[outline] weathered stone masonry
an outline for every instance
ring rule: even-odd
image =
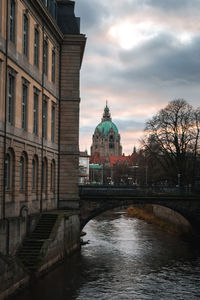
[[[26,274],[13,262],[8,269],[7,255],[15,255],[16,250],[27,234],[33,230],[42,213],[62,208],[78,209],[78,167],[79,145],[79,106],[80,100],[79,81],[80,71],[86,39],[84,35],[80,34],[79,21],[74,14],[74,1],[64,0],[0,0],[0,252],[4,262],[5,270],[9,269],[9,273],[0,273],[1,284],[7,281],[8,285],[0,286],[0,292],[10,286],[15,287],[26,279]],[[77,210],[68,220],[62,218],[57,241],[55,236],[47,248],[47,254],[43,268],[55,262],[65,254],[79,247],[79,235],[80,227]],[[56,254],[56,247],[59,243],[60,252]],[[18,276],[11,276],[18,269]],[[70,237],[64,241],[58,237]]]

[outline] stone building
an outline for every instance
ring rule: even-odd
[[[107,105],[106,103],[106,105],[101,122],[102,123],[99,123],[95,129],[94,134],[92,140],[91,153],[91,157],[94,157],[97,152],[101,158],[105,158],[107,159],[111,156],[121,156],[122,154],[122,147],[120,143],[120,134],[119,134],[117,126],[112,122],[110,111]]]
[[[78,183],[81,184],[87,184],[89,181],[89,157],[90,157],[87,152],[87,150],[83,151],[80,151],[79,162],[79,176]]]
[[[78,142],[79,136],[79,75],[86,39],[84,35],[80,34],[79,21],[74,14],[74,2],[66,0],[0,0],[0,213],[1,219],[21,216],[24,210],[29,214],[50,210],[60,207],[78,208],[78,182],[79,148]]]

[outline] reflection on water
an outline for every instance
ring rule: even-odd
[[[131,219],[119,214],[105,215],[91,221],[84,229],[87,233],[85,239],[91,242],[83,247],[81,253],[77,253],[56,269],[20,295],[15,297],[15,299],[44,299],[63,299],[67,300],[74,299],[88,300],[99,299],[149,299],[167,300],[180,299],[199,299],[200,289],[200,255],[199,250],[195,249],[190,245],[168,234],[163,232],[141,220]]]

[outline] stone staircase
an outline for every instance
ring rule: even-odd
[[[44,214],[46,213],[42,214],[37,225],[35,229],[30,235],[26,237],[21,246],[18,250],[16,254],[17,258],[21,261],[26,268],[26,269],[32,273],[36,271],[41,261],[41,257],[42,255],[41,251],[42,247],[45,242],[49,237],[54,226],[56,222],[58,215],[54,214]]]

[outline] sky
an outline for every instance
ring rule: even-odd
[[[89,153],[93,134],[96,127],[101,121],[102,114],[107,101],[111,112],[112,120],[118,128],[124,153],[127,155],[132,153],[134,145],[139,148],[146,121],[167,105],[170,100],[182,98],[195,107],[200,106],[200,0],[89,0],[76,0],[76,16],[81,17],[81,32],[87,36],[87,42],[81,72],[81,82],[80,91],[81,95],[80,118],[80,151],[88,149]]]

